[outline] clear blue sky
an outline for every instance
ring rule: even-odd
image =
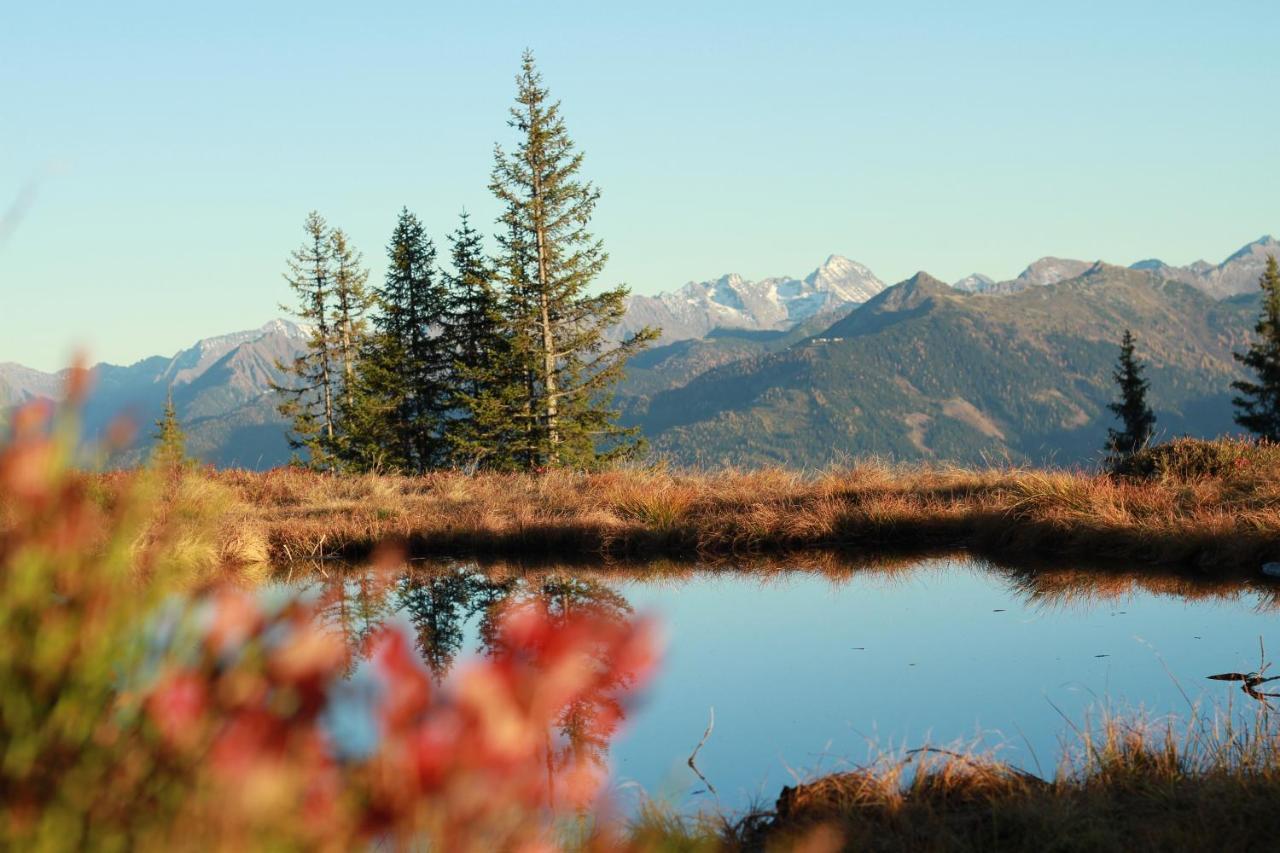
[[[20,195],[34,196],[0,245],[0,358],[49,369],[80,344],[97,359],[121,362],[175,350],[202,336],[256,325],[277,314],[283,263],[312,207],[349,231],[380,275],[384,242],[402,204],[417,212],[440,243],[463,205],[487,224],[495,211],[485,189],[494,141],[510,139],[504,121],[520,50],[531,46],[604,195],[594,226],[613,256],[605,278],[646,294],[735,270],[749,277],[805,273],[833,252],[854,257],[891,282],[923,268],[949,281],[975,270],[1007,278],[1037,256],[1052,254],[1126,262],[1153,255],[1174,263],[1219,259],[1265,232],[1280,231],[1280,56],[1275,2],[1008,2],[572,3],[78,2],[10,0],[0,7],[0,214]]]

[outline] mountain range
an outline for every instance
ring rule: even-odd
[[[1127,267],[1062,258],[1041,258],[1008,282],[975,273],[949,286],[922,272],[889,288],[864,266],[835,254],[804,278],[781,277],[750,281],[731,274],[654,296],[632,296],[614,340],[648,324],[663,327],[659,343],[633,360],[618,395],[625,422],[641,427],[656,454],[680,464],[704,465],[781,463],[805,468],[868,453],[898,460],[1046,462],[1079,463],[1095,459],[1111,418],[1105,406],[1114,393],[1110,374],[1122,329],[1133,328],[1152,381],[1151,396],[1163,435],[1214,435],[1232,430],[1229,383],[1243,374],[1230,354],[1245,347],[1258,312],[1257,281],[1268,253],[1280,254],[1280,243],[1264,236],[1215,265],[1202,261],[1180,268],[1152,259]],[[170,357],[152,357],[128,366],[97,364],[83,422],[90,440],[120,415],[146,426],[157,417],[170,388],[193,454],[218,466],[259,468],[284,463],[290,454],[271,384],[284,378],[275,366],[300,352],[309,331],[285,319],[255,329],[204,339]],[[32,399],[58,397],[65,376],[0,363],[0,412]],[[126,465],[141,459],[151,438],[144,428],[135,445],[114,461]]]
[[[123,417],[140,428],[137,443],[114,460],[121,465],[136,462],[150,442],[149,424],[158,418],[170,389],[193,455],[221,467],[269,467],[288,460],[289,450],[271,384],[287,379],[276,367],[277,360],[287,362],[300,352],[310,331],[290,321],[277,318],[258,328],[204,339],[170,357],[153,356],[128,366],[98,364],[92,368],[92,388],[82,413],[84,434],[91,442],[101,437],[112,423]],[[33,400],[59,398],[66,383],[66,371],[46,373],[11,363],[0,363],[0,412]]]
[[[1222,298],[1255,291],[1269,254],[1280,254],[1280,242],[1268,235],[1246,245],[1216,266],[1201,259],[1187,266],[1173,266],[1154,258],[1131,264],[1130,269],[1150,272],[1162,279],[1186,283],[1214,298]],[[1032,263],[1014,279],[1000,283],[981,273],[974,273],[953,283],[954,289],[980,293],[1012,293],[1028,287],[1054,284],[1083,274],[1094,264],[1085,261],[1052,257],[1043,257]]]
[[[655,451],[679,463],[699,466],[781,464],[810,468],[869,453],[894,460],[931,460],[978,464],[989,461],[1083,463],[1097,458],[1111,417],[1105,405],[1116,395],[1111,375],[1123,329],[1134,328],[1151,383],[1151,399],[1162,435],[1215,435],[1232,430],[1229,382],[1241,375],[1230,353],[1244,347],[1259,305],[1253,294],[1217,301],[1185,283],[1161,279],[1150,272],[1095,264],[1079,277],[994,298],[958,291],[922,272],[889,289],[821,332],[773,352],[761,352],[703,371],[684,384],[634,399],[627,418],[649,436]]]
[[[687,283],[676,291],[650,296],[634,295],[629,297],[625,319],[611,334],[616,339],[627,336],[648,325],[662,331],[659,343],[701,338],[716,329],[736,329],[760,331],[786,330],[817,317],[831,316],[873,297],[885,288],[885,284],[863,265],[838,255],[832,255],[819,267],[802,279],[783,277],[749,281],[736,274],[728,274],[714,280]]]

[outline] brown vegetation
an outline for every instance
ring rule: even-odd
[[[856,552],[964,550],[1018,563],[1035,557],[1191,567],[1221,574],[1256,573],[1260,562],[1280,559],[1280,483],[1267,453],[1235,453],[1228,467],[1190,473],[1166,460],[1144,477],[1117,477],[1082,472],[1016,469],[903,468],[869,464],[808,476],[779,469],[701,474],[630,470],[590,474],[559,472],[536,475],[434,473],[419,477],[326,475],[295,469],[213,472],[201,475],[235,498],[223,514],[227,553],[282,563],[323,556],[361,558],[383,541],[400,540],[416,555],[556,557],[563,559],[684,558],[739,560],[820,549]],[[113,483],[131,475],[106,475],[101,490],[109,498]]]
[[[718,830],[687,831],[691,837],[715,838],[719,850],[1028,850],[1151,850],[1256,849],[1280,832],[1280,813],[1273,807],[1280,792],[1280,737],[1269,714],[1261,710],[1255,724],[1233,725],[1224,718],[1196,721],[1179,735],[1170,725],[1151,725],[1139,720],[1105,720],[1098,728],[1081,730],[1076,757],[1065,760],[1056,777],[1048,781],[987,757],[937,750],[920,750],[855,771],[830,775],[783,791],[773,810],[748,816]],[[664,821],[644,818],[636,830],[641,837],[675,834],[682,822],[667,815]]]

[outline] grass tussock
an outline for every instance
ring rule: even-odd
[[[231,471],[201,474],[222,505],[224,556],[279,563],[326,556],[363,557],[388,538],[403,542],[417,555],[552,555],[591,558],[656,557],[737,558],[811,550],[966,549],[998,559],[1023,559],[1045,554],[1104,562],[1109,560],[1255,572],[1261,562],[1280,559],[1280,476],[1258,456],[1271,449],[1223,441],[1222,455],[1249,460],[1224,466],[1162,462],[1151,475],[1131,476],[1014,468],[983,470],[865,464],[805,476],[781,469],[703,473],[627,470],[588,474],[553,472],[541,475],[435,473],[424,476],[333,476],[289,468],[262,473]]]
[[[686,819],[654,807],[641,812],[632,832],[654,849],[745,851],[958,851],[981,850],[1027,851],[1256,849],[1280,833],[1280,812],[1274,808],[1280,793],[1280,731],[1265,710],[1254,723],[1232,724],[1227,717],[1195,721],[1179,733],[1172,724],[1152,724],[1141,719],[1105,718],[1098,727],[1080,729],[1079,739],[1052,779],[1044,779],[987,756],[947,750],[918,750],[784,789],[773,807],[732,820]],[[668,849],[660,842],[665,836],[674,842]]]

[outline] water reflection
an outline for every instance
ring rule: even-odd
[[[555,572],[516,577],[485,574],[469,563],[415,569],[396,576],[350,568],[318,586],[323,619],[346,637],[349,658],[348,673],[354,673],[366,656],[369,636],[386,621],[399,619],[408,623],[418,654],[438,686],[446,681],[470,634],[475,638],[474,652],[490,657],[512,650],[502,648],[501,616],[511,607],[536,604],[560,628],[578,616],[589,615],[600,624],[624,625],[635,612],[624,596],[601,580]],[[633,673],[599,657],[592,663],[603,677],[595,688],[556,715],[554,736],[548,736],[546,747],[547,784],[555,798],[555,780],[569,778],[589,767],[597,777],[606,770],[609,744],[627,712],[618,698],[632,686]]]
[[[1258,662],[1258,636],[1272,631],[1280,598],[1272,581],[1213,581],[1193,575],[1037,566],[1005,567],[967,560],[882,559],[868,564],[819,555],[785,566],[711,567],[672,563],[594,567],[420,562],[401,575],[386,576],[350,569],[313,581],[332,625],[344,632],[356,667],[364,639],[379,623],[395,619],[412,635],[420,657],[438,684],[447,680],[461,657],[495,651],[497,621],[504,609],[520,602],[538,602],[559,619],[581,609],[620,620],[638,610],[655,612],[669,635],[667,659],[642,708],[629,712],[615,701],[617,690],[603,689],[561,714],[547,746],[548,775],[585,763],[601,770],[611,756],[615,777],[687,805],[712,783],[730,809],[772,797],[797,774],[848,767],[879,751],[965,741],[1027,770],[1051,772],[1060,754],[1065,714],[1077,721],[1099,706],[1113,710],[1142,709],[1152,718],[1195,715],[1226,696],[1205,684],[1205,676],[1234,666],[1247,694],[1264,702],[1265,661]],[[717,721],[691,769],[687,761],[706,729],[711,706]],[[921,703],[923,694],[944,699]]]

